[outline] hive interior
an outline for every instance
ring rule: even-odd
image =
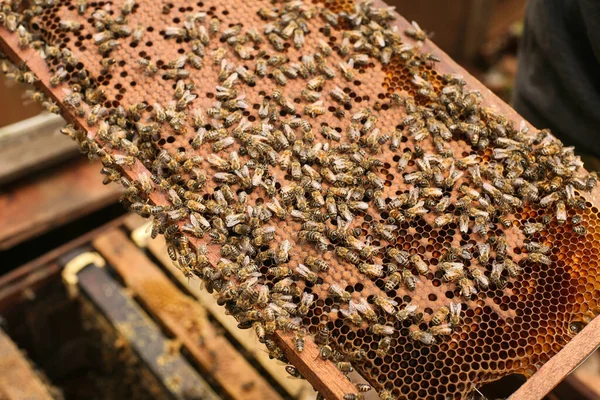
[[[422,154],[440,156],[431,132],[418,142],[406,117],[433,113],[428,118],[442,123],[445,115],[431,111],[450,110],[459,101],[435,105],[452,84],[436,70],[435,61],[422,59],[418,42],[402,34],[406,58],[395,53],[385,65],[375,56],[378,40],[373,32],[394,24],[366,5],[356,8],[363,18],[363,28],[351,26],[355,5],[349,1],[319,3],[252,1],[227,5],[214,1],[192,3],[180,1],[155,3],[57,1],[49,5],[37,5],[16,14],[5,4],[4,25],[11,28],[11,15],[22,19],[33,46],[42,48],[49,70],[37,76],[80,128],[66,130],[90,155],[98,154],[106,166],[106,177],[127,185],[127,200],[135,210],[155,221],[156,230],[166,235],[174,258],[185,272],[206,279],[207,286],[240,322],[241,328],[276,329],[305,332],[335,349],[332,359],[344,370],[348,360],[384,398],[460,398],[483,384],[517,372],[530,377],[599,312],[598,262],[591,253],[600,243],[599,212],[587,190],[589,176],[560,148],[583,185],[566,208],[566,223],[557,224],[554,207],[542,208],[537,200],[507,208],[502,219],[491,212],[487,236],[473,232],[476,222],[470,214],[467,233],[459,232],[461,184],[480,191],[467,167],[454,169],[465,174],[430,198],[425,215],[412,218],[406,215],[415,203],[394,208],[389,204],[420,186],[418,198],[435,185],[436,172],[407,184],[406,175],[424,171]],[[452,128],[451,139],[441,141],[454,160],[471,157],[483,169],[495,161],[494,144],[500,134],[491,125],[502,125],[510,138],[536,136],[482,106],[461,105],[451,119],[454,124],[478,124],[492,138],[490,145],[471,144],[472,138],[459,127]],[[465,285],[475,285],[478,270],[490,281],[494,264],[503,262],[494,244],[504,236],[508,245],[505,258],[517,263],[522,271],[512,278],[505,268],[498,283],[477,286],[477,293],[467,300],[456,281],[446,282],[441,267],[451,248],[468,250],[468,257],[445,260],[463,263]],[[293,78],[293,64],[303,65],[302,55],[329,52],[324,43],[332,50],[324,59],[336,75],[311,94],[323,101],[323,115],[306,116],[303,94],[308,82],[327,70]],[[245,81],[241,74],[229,89],[237,92],[224,101],[243,95],[248,107],[219,112],[215,104],[225,91],[226,79],[240,66],[254,74],[258,59],[267,62],[267,76]],[[461,305],[461,322],[447,335],[436,336],[434,345],[411,338],[411,332],[430,333],[434,314],[453,303]],[[564,200],[571,170],[559,180],[548,166],[538,172],[545,179],[531,180],[539,189],[539,199],[555,192]],[[209,41],[199,70],[187,58],[180,69],[167,66],[192,51],[201,25],[207,28]],[[351,306],[331,295],[332,284],[349,293],[354,305],[365,299],[376,316],[352,312],[355,324],[345,314]],[[391,247],[421,256],[429,270],[420,276],[415,265],[399,266],[388,253]],[[210,225],[202,238],[185,232],[190,208],[201,209]],[[308,255],[329,263],[328,272],[314,271],[315,279],[305,279],[296,271]],[[533,241],[549,246],[549,265],[528,261],[525,246]],[[157,104],[163,107],[188,95],[198,96],[159,123]],[[395,268],[417,278],[414,291],[401,282],[392,289],[385,289]],[[350,69],[354,77],[345,79],[338,65],[361,53],[370,55],[364,64]],[[116,32],[114,49],[101,54],[96,39],[112,27]],[[374,334],[375,324],[394,327],[389,352],[378,348],[386,335]],[[372,110],[354,123],[365,131],[352,144],[349,135],[353,116],[365,109]],[[283,219],[264,211],[274,197],[288,209]],[[223,230],[231,214],[246,214],[249,204],[257,213]],[[274,240],[261,244],[255,229],[275,226]],[[415,315],[402,321],[393,314],[410,304],[418,306]],[[490,262],[481,264],[477,243],[490,242]],[[4,66],[9,75],[27,81],[25,66]],[[352,263],[335,252],[353,245],[359,263]],[[538,140],[530,145],[540,164],[554,162],[543,154]],[[281,166],[286,149],[305,169]],[[250,175],[232,173],[233,150]],[[451,166],[425,156],[446,180]],[[527,236],[521,232],[526,223],[544,223],[543,230]],[[303,233],[301,217],[312,220],[321,232]],[[366,50],[355,50],[361,37],[363,31],[374,44]],[[383,296],[396,303],[392,314],[376,304]],[[340,103],[329,96],[337,85],[350,100]],[[300,312],[303,292],[315,296],[306,313]],[[305,27],[303,47],[295,49],[294,32]],[[192,110],[204,109],[204,122],[193,127]],[[97,133],[103,122],[120,127],[107,136]],[[443,227],[434,227],[435,218],[447,213],[453,221]],[[341,224],[346,203],[353,218],[343,233]],[[433,212],[441,196],[452,200],[444,212]],[[290,242],[289,259],[276,260],[285,240]],[[483,193],[468,206],[488,210]],[[295,110],[290,112],[277,102],[277,89]],[[253,250],[230,250],[251,237]],[[413,153],[403,172],[396,169],[408,150]],[[234,134],[233,144],[219,151],[214,146]],[[180,81],[191,85],[179,92],[175,75],[189,71]],[[150,77],[140,58],[156,65],[157,72]],[[220,169],[208,160],[216,153],[227,165]],[[310,131],[291,123],[293,117],[310,122]],[[274,356],[281,356],[268,335],[263,340]],[[470,99],[469,87],[458,85],[462,102]],[[262,42],[243,38],[255,26]],[[371,277],[361,263],[382,265]],[[335,198],[338,216],[327,209],[327,197]],[[289,36],[282,32],[289,18],[297,25]],[[73,104],[72,90],[83,92],[81,105]],[[499,210],[503,205],[489,192],[487,202]],[[223,74],[219,51],[233,69]],[[259,113],[265,101],[272,110],[264,120]],[[237,132],[241,119],[256,131]],[[340,142],[323,137],[323,127],[333,135],[340,134]],[[348,56],[344,56],[344,36],[352,37]],[[251,183],[260,168],[265,170],[262,183]],[[396,95],[412,100],[418,112],[409,112],[407,103]],[[336,159],[350,162],[352,166],[335,169]],[[280,55],[290,60],[278,65],[268,65]],[[377,231],[392,224],[387,240]],[[330,332],[326,343],[319,339],[325,325]],[[335,27],[326,9],[336,14],[340,24]],[[377,117],[374,128],[365,128],[371,115]],[[198,128],[204,132],[204,142],[197,146]],[[215,175],[231,181],[229,186],[215,180]],[[193,17],[193,33],[183,27]],[[333,170],[336,177],[328,182],[326,169]],[[66,31],[67,20],[81,25]],[[415,74],[432,85],[415,83]],[[510,168],[503,169],[499,176],[507,180]],[[403,133],[396,150],[390,143]],[[130,109],[141,102],[147,106],[139,111]],[[574,233],[574,226],[585,227],[586,232]],[[266,287],[270,293],[266,302],[261,296]],[[380,210],[375,205],[379,198],[386,203]],[[50,83],[64,72],[62,83]],[[55,49],[71,51],[54,57]],[[580,223],[571,222],[575,215],[583,217]],[[144,35],[135,42],[136,28]],[[384,35],[387,48],[394,39]],[[285,86],[275,70],[286,76]],[[264,138],[245,138],[249,132]],[[320,251],[310,240],[323,243]],[[528,159],[519,149],[519,161]],[[291,187],[294,199],[286,202]],[[557,144],[546,137],[547,147]],[[523,197],[516,186],[514,197]],[[88,4],[80,16],[78,7]],[[231,124],[225,118],[236,115]]]

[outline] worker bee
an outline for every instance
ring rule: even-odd
[[[556,219],[558,224],[561,225],[565,223],[567,218],[567,215],[565,203],[563,201],[559,201],[556,205]]]
[[[344,290],[337,284],[334,284],[329,287],[329,292],[332,296],[341,301],[347,303],[351,300],[351,294],[348,292]]]
[[[328,271],[330,267],[328,263],[323,260],[315,258],[315,257],[308,255],[310,256],[306,256],[304,262],[310,267],[314,269],[318,270],[322,272],[326,272]]]
[[[326,111],[322,101],[321,100],[305,106],[304,109],[304,113],[314,118],[317,116],[324,115]]]
[[[76,21],[66,20],[61,20],[60,19],[59,26],[63,31],[70,32],[77,31],[81,29],[81,25],[80,23]]]
[[[342,258],[351,263],[357,265],[360,263],[360,259],[358,255],[353,251],[352,251],[347,248],[338,246],[335,250],[337,255]]]
[[[532,252],[527,254],[527,260],[533,263],[538,263],[546,265],[550,265],[551,264],[551,260],[548,256],[541,253]]]
[[[456,327],[460,324],[461,318],[460,313],[461,315],[462,304],[460,303],[456,303],[452,302],[451,304],[450,302],[450,311],[449,322],[451,327]]]
[[[489,281],[487,277],[484,274],[482,270],[475,268],[474,267],[471,271],[471,275],[479,287],[483,289],[487,289],[489,286]]]
[[[532,235],[545,229],[545,225],[541,223],[534,223],[529,222],[525,223],[523,228],[522,230],[525,235]]]
[[[408,290],[415,290],[416,286],[417,281],[418,283],[418,278],[412,274],[412,272],[408,269],[403,269],[402,272],[402,279],[404,284]]]
[[[586,235],[587,231],[587,229],[582,225],[577,225],[573,227],[573,231],[577,234],[581,236],[582,236]]]
[[[341,134],[339,133],[335,130],[326,125],[323,125],[321,130],[322,134],[325,138],[329,140],[340,141],[341,139]]]
[[[326,322],[322,321],[321,321],[317,327],[317,331],[315,335],[315,343],[321,345],[325,345],[329,342],[330,336],[330,330]]]
[[[303,292],[300,301],[300,303],[297,310],[297,314],[300,316],[306,316],[314,302],[314,295],[309,293]]]
[[[440,336],[451,335],[452,333],[452,328],[450,324],[444,324],[442,325],[433,326],[429,329],[429,333],[430,333],[434,336]]]
[[[276,51],[282,51],[284,48],[284,41],[280,36],[275,33],[271,33],[267,35],[267,38],[269,42],[273,47]]]
[[[402,274],[396,271],[389,275],[387,282],[385,283],[384,290],[386,291],[390,291],[395,289],[402,281]]]
[[[403,250],[399,250],[395,248],[391,248],[387,251],[387,255],[398,263],[398,265],[403,266],[407,266],[409,262],[409,260],[410,254],[407,252]]]
[[[347,309],[341,309],[340,311],[345,318],[346,318],[352,323],[357,326],[361,326],[363,322],[363,320],[361,316],[356,308],[355,304],[351,301],[349,303],[349,308]]]
[[[294,342],[296,350],[298,353],[302,353],[304,351],[305,345],[304,333],[300,331],[298,331],[295,336]]]
[[[450,310],[447,306],[442,306],[432,315],[431,322],[432,325],[439,325],[446,320],[449,314],[450,314]]]
[[[336,366],[341,372],[346,374],[351,372],[354,370],[350,362],[338,362],[336,365]]]
[[[381,295],[378,295],[373,298],[374,303],[387,313],[392,315],[396,313],[396,307],[398,304],[397,302],[385,296]]]
[[[315,284],[316,283],[318,278],[316,274],[315,274],[303,264],[299,264],[296,269],[296,272],[301,276],[307,281],[313,284]]]
[[[477,291],[472,281],[465,277],[463,277],[458,280],[458,285],[460,289],[460,294],[468,300],[473,296],[477,294]]]
[[[436,343],[436,341],[434,337],[431,333],[422,331],[420,330],[414,330],[410,332],[410,338],[415,341],[419,341],[425,345],[431,345],[435,343]]]
[[[338,65],[342,73],[342,76],[348,81],[352,81],[354,78],[354,74],[353,70],[354,66],[354,60],[350,59],[347,63],[342,61]]]
[[[371,324],[369,327],[369,331],[373,334],[383,336],[392,336],[395,330],[392,326],[387,325],[375,324]]]
[[[454,218],[454,214],[450,213],[446,214],[444,214],[439,216],[435,218],[434,223],[434,227],[439,228],[447,225],[453,222]]]

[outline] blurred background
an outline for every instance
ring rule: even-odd
[[[9,379],[23,379],[38,391],[39,398],[145,398],[152,397],[197,398],[192,394],[176,393],[168,387],[155,388],[162,378],[159,366],[147,362],[142,351],[129,351],[141,344],[119,329],[118,314],[111,313],[119,308],[107,298],[93,297],[93,281],[79,283],[86,298],[74,300],[61,283],[61,271],[76,255],[88,250],[85,246],[103,235],[127,234],[134,253],[146,260],[150,269],[157,268],[168,276],[185,295],[200,300],[197,305],[208,331],[204,336],[226,338],[225,344],[220,345],[221,361],[237,363],[260,378],[238,387],[221,387],[224,398],[277,398],[312,399],[316,396],[308,384],[290,382],[281,366],[272,367],[262,352],[256,351],[258,343],[249,331],[240,332],[231,317],[225,315],[210,297],[200,292],[174,270],[165,254],[164,244],[149,240],[143,222],[129,216],[118,202],[121,189],[115,185],[102,185],[99,163],[92,163],[80,155],[74,143],[58,131],[65,124],[61,117],[44,113],[34,102],[24,103],[25,89],[0,77],[0,182],[0,399],[32,398],[19,396]],[[505,101],[510,102],[517,66],[517,52],[524,14],[525,0],[393,0],[387,2],[409,21],[416,20],[437,45]],[[547,398],[552,399],[600,399],[600,357],[596,354],[577,370],[574,375]],[[192,343],[184,343],[184,364],[189,361],[214,387],[222,384],[219,371],[208,368],[216,355]],[[145,310],[130,309],[132,316],[148,313],[162,330],[170,321],[165,321],[155,303],[145,302],[143,290],[134,296]],[[523,381],[522,377],[490,385],[484,392],[508,395]],[[130,285],[122,268],[113,264],[113,273],[102,278],[117,288]],[[149,372],[142,377],[123,375],[130,365],[145,365]],[[169,327],[164,343],[182,346],[178,333]],[[110,246],[105,243],[101,248],[110,253]],[[12,363],[2,365],[2,357]],[[13,375],[2,376],[10,368]],[[10,385],[12,392],[2,392]]]

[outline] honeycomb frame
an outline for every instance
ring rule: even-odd
[[[383,295],[388,276],[370,279],[351,265],[335,256],[332,243],[322,255],[295,237],[302,224],[288,220],[276,234],[275,243],[290,240],[300,252],[290,255],[289,265],[293,270],[308,255],[320,257],[331,265],[327,273],[320,274],[316,284],[308,285],[294,277],[294,286],[303,290],[308,286],[318,299],[301,322],[310,335],[315,335],[320,324],[326,323],[331,332],[332,346],[344,356],[361,347],[373,364],[352,360],[352,364],[374,387],[390,396],[411,398],[463,396],[477,386],[515,372],[530,376],[555,354],[586,324],[597,314],[600,283],[596,279],[598,266],[591,254],[600,237],[597,225],[599,212],[595,205],[596,190],[591,194],[583,193],[587,207],[582,214],[587,248],[581,249],[580,236],[575,235],[570,224],[560,226],[552,221],[544,231],[543,243],[551,244],[551,272],[524,260],[523,244],[529,241],[518,229],[523,222],[540,222],[546,214],[537,206],[517,207],[511,227],[497,230],[507,238],[509,256],[522,266],[523,272],[515,279],[508,279],[504,289],[479,291],[475,300],[464,301],[463,323],[435,346],[427,346],[408,339],[412,330],[428,331],[433,313],[461,295],[458,289],[443,282],[439,273],[432,271],[419,279],[417,290],[393,289],[388,295],[402,305],[415,302],[424,315],[424,323],[397,322],[378,309],[378,323],[394,323],[396,327],[391,351],[383,357],[377,355],[379,336],[370,334],[367,321],[355,327],[336,311],[345,307],[328,295],[329,286],[338,283],[358,302],[361,297],[372,303],[375,295]],[[187,41],[174,40],[181,48],[164,48],[166,31],[145,28],[144,40],[132,47],[129,36],[120,38],[125,45],[110,53],[120,58],[112,67],[106,69],[89,49],[94,49],[92,20],[81,21],[83,28],[70,32],[59,32],[60,20],[77,21],[77,3],[59,2],[32,19],[46,41],[67,47],[78,62],[66,70],[74,80],[78,71],[87,70],[82,79],[92,78],[92,84],[105,89],[105,107],[114,109],[123,103],[127,106],[147,99],[141,91],[152,93],[151,105],[160,100],[165,91],[175,91],[175,82],[164,78],[144,76],[136,62],[140,57],[155,60],[159,69],[186,51]],[[415,97],[417,90],[402,62],[394,60],[385,66],[373,60],[357,70],[351,83],[344,82],[339,75],[334,79],[352,100],[345,114],[356,112],[367,104],[379,114],[378,127],[391,129],[399,124],[392,102],[392,94],[401,91]],[[434,267],[448,245],[464,246],[473,240],[461,237],[451,223],[447,230],[432,230],[433,217],[416,218],[416,224],[399,223],[397,247],[420,254]],[[241,15],[247,15],[264,24],[255,14],[261,6],[270,7],[268,2],[244,5],[234,12],[207,1],[179,7],[167,2],[153,13],[136,3],[128,15],[133,21],[141,21],[164,26],[180,24],[187,12],[204,9],[210,17],[218,15],[222,25],[238,23]],[[2,31],[4,51],[16,62],[22,61],[37,75],[47,94],[58,100],[67,118],[88,131],[87,138],[93,137],[97,128],[89,125],[85,118],[76,116],[78,109],[67,104],[64,84],[53,88],[44,62],[33,49],[19,49],[19,39]],[[218,44],[206,50],[205,64],[199,73],[190,68],[198,97],[193,101],[203,108],[210,108],[216,94],[211,89],[218,80],[218,66],[211,65],[209,54]],[[401,156],[383,148],[379,156],[385,161],[377,173],[385,178],[382,190],[384,198],[398,196],[409,187],[393,169]],[[211,150],[207,147],[195,153],[190,147],[191,136],[167,130],[152,140],[157,149],[168,149],[172,155],[181,149],[204,156],[203,170],[213,170],[206,160]],[[278,87],[275,80],[263,79],[243,90],[252,106],[243,116],[255,118],[262,101]],[[324,141],[316,127],[333,125],[339,133],[348,131],[349,116],[335,117],[340,105],[331,102],[326,114],[311,121],[319,141]],[[334,65],[341,60],[336,49],[343,32],[337,29],[331,34],[311,29],[306,36],[306,48],[317,49],[319,39],[329,39]],[[445,57],[443,63],[424,63],[418,70],[433,80],[436,90],[443,86],[442,74],[457,71],[450,61]],[[385,221],[384,214],[371,209],[354,217],[362,220],[360,237],[373,236],[373,246],[381,244],[374,235],[375,220]],[[480,162],[490,162],[491,149],[471,150],[463,139],[449,144],[464,157],[474,153]],[[196,249],[207,244],[209,261],[216,266],[219,262],[221,246],[190,236],[189,241]],[[300,109],[306,105],[301,97],[299,80],[290,79],[282,89]],[[126,175],[139,183],[148,177],[147,169],[139,159],[124,168]],[[276,338],[290,360],[295,361],[290,346],[296,335],[278,331]],[[171,205],[165,191],[152,190],[147,198],[158,207]],[[327,2],[325,6],[333,12],[352,12],[352,2]],[[330,372],[337,373],[342,394],[356,393],[330,362],[326,362]],[[255,206],[268,201],[263,194],[250,192],[248,196]],[[89,3],[92,8],[120,9],[111,2]],[[427,39],[419,51],[441,54]],[[500,105],[490,92],[484,92],[483,104]],[[500,111],[516,122],[521,121],[513,111],[501,106]],[[286,171],[273,171],[279,182],[289,181]],[[290,46],[284,48],[292,60],[300,54]],[[401,143],[401,149],[414,148],[414,142],[410,139]],[[271,268],[267,262],[259,271],[266,276]],[[311,22],[320,25],[324,22],[317,16]],[[411,27],[400,19],[401,30]],[[231,48],[227,48],[228,57],[236,58]],[[84,112],[88,117],[92,107],[84,106]],[[85,139],[78,138],[83,146],[91,146]],[[407,172],[416,171],[410,160]],[[147,117],[151,112],[148,107],[141,115]],[[569,221],[577,213],[569,209]],[[261,46],[269,49],[269,42],[264,40]],[[533,238],[543,239],[537,232]],[[543,320],[540,315],[553,316]]]

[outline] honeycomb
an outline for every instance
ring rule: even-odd
[[[382,398],[463,398],[481,385],[515,373],[531,376],[599,313],[598,261],[591,254],[600,241],[599,209],[594,205],[596,176],[586,173],[577,157],[546,131],[534,132],[487,106],[480,93],[473,92],[461,77],[444,73],[436,55],[426,52],[428,36],[415,25],[394,32],[393,10],[345,1],[311,2],[157,2],[153,4],[125,0],[104,2],[40,1],[25,9],[20,2],[3,2],[3,48],[15,66],[3,59],[3,71],[20,82],[38,85],[29,94],[53,112],[62,111],[73,124],[62,131],[80,143],[83,152],[103,160],[105,182],[116,181],[127,187],[124,201],[136,212],[153,220],[153,234],[164,234],[172,258],[188,276],[198,276],[245,329],[253,328],[274,358],[286,359],[272,338],[280,332],[295,334],[299,354],[306,339],[319,345],[322,357],[334,363],[345,375],[354,368],[369,382],[343,398],[356,399],[373,387]],[[301,375],[290,365],[290,375]]]

